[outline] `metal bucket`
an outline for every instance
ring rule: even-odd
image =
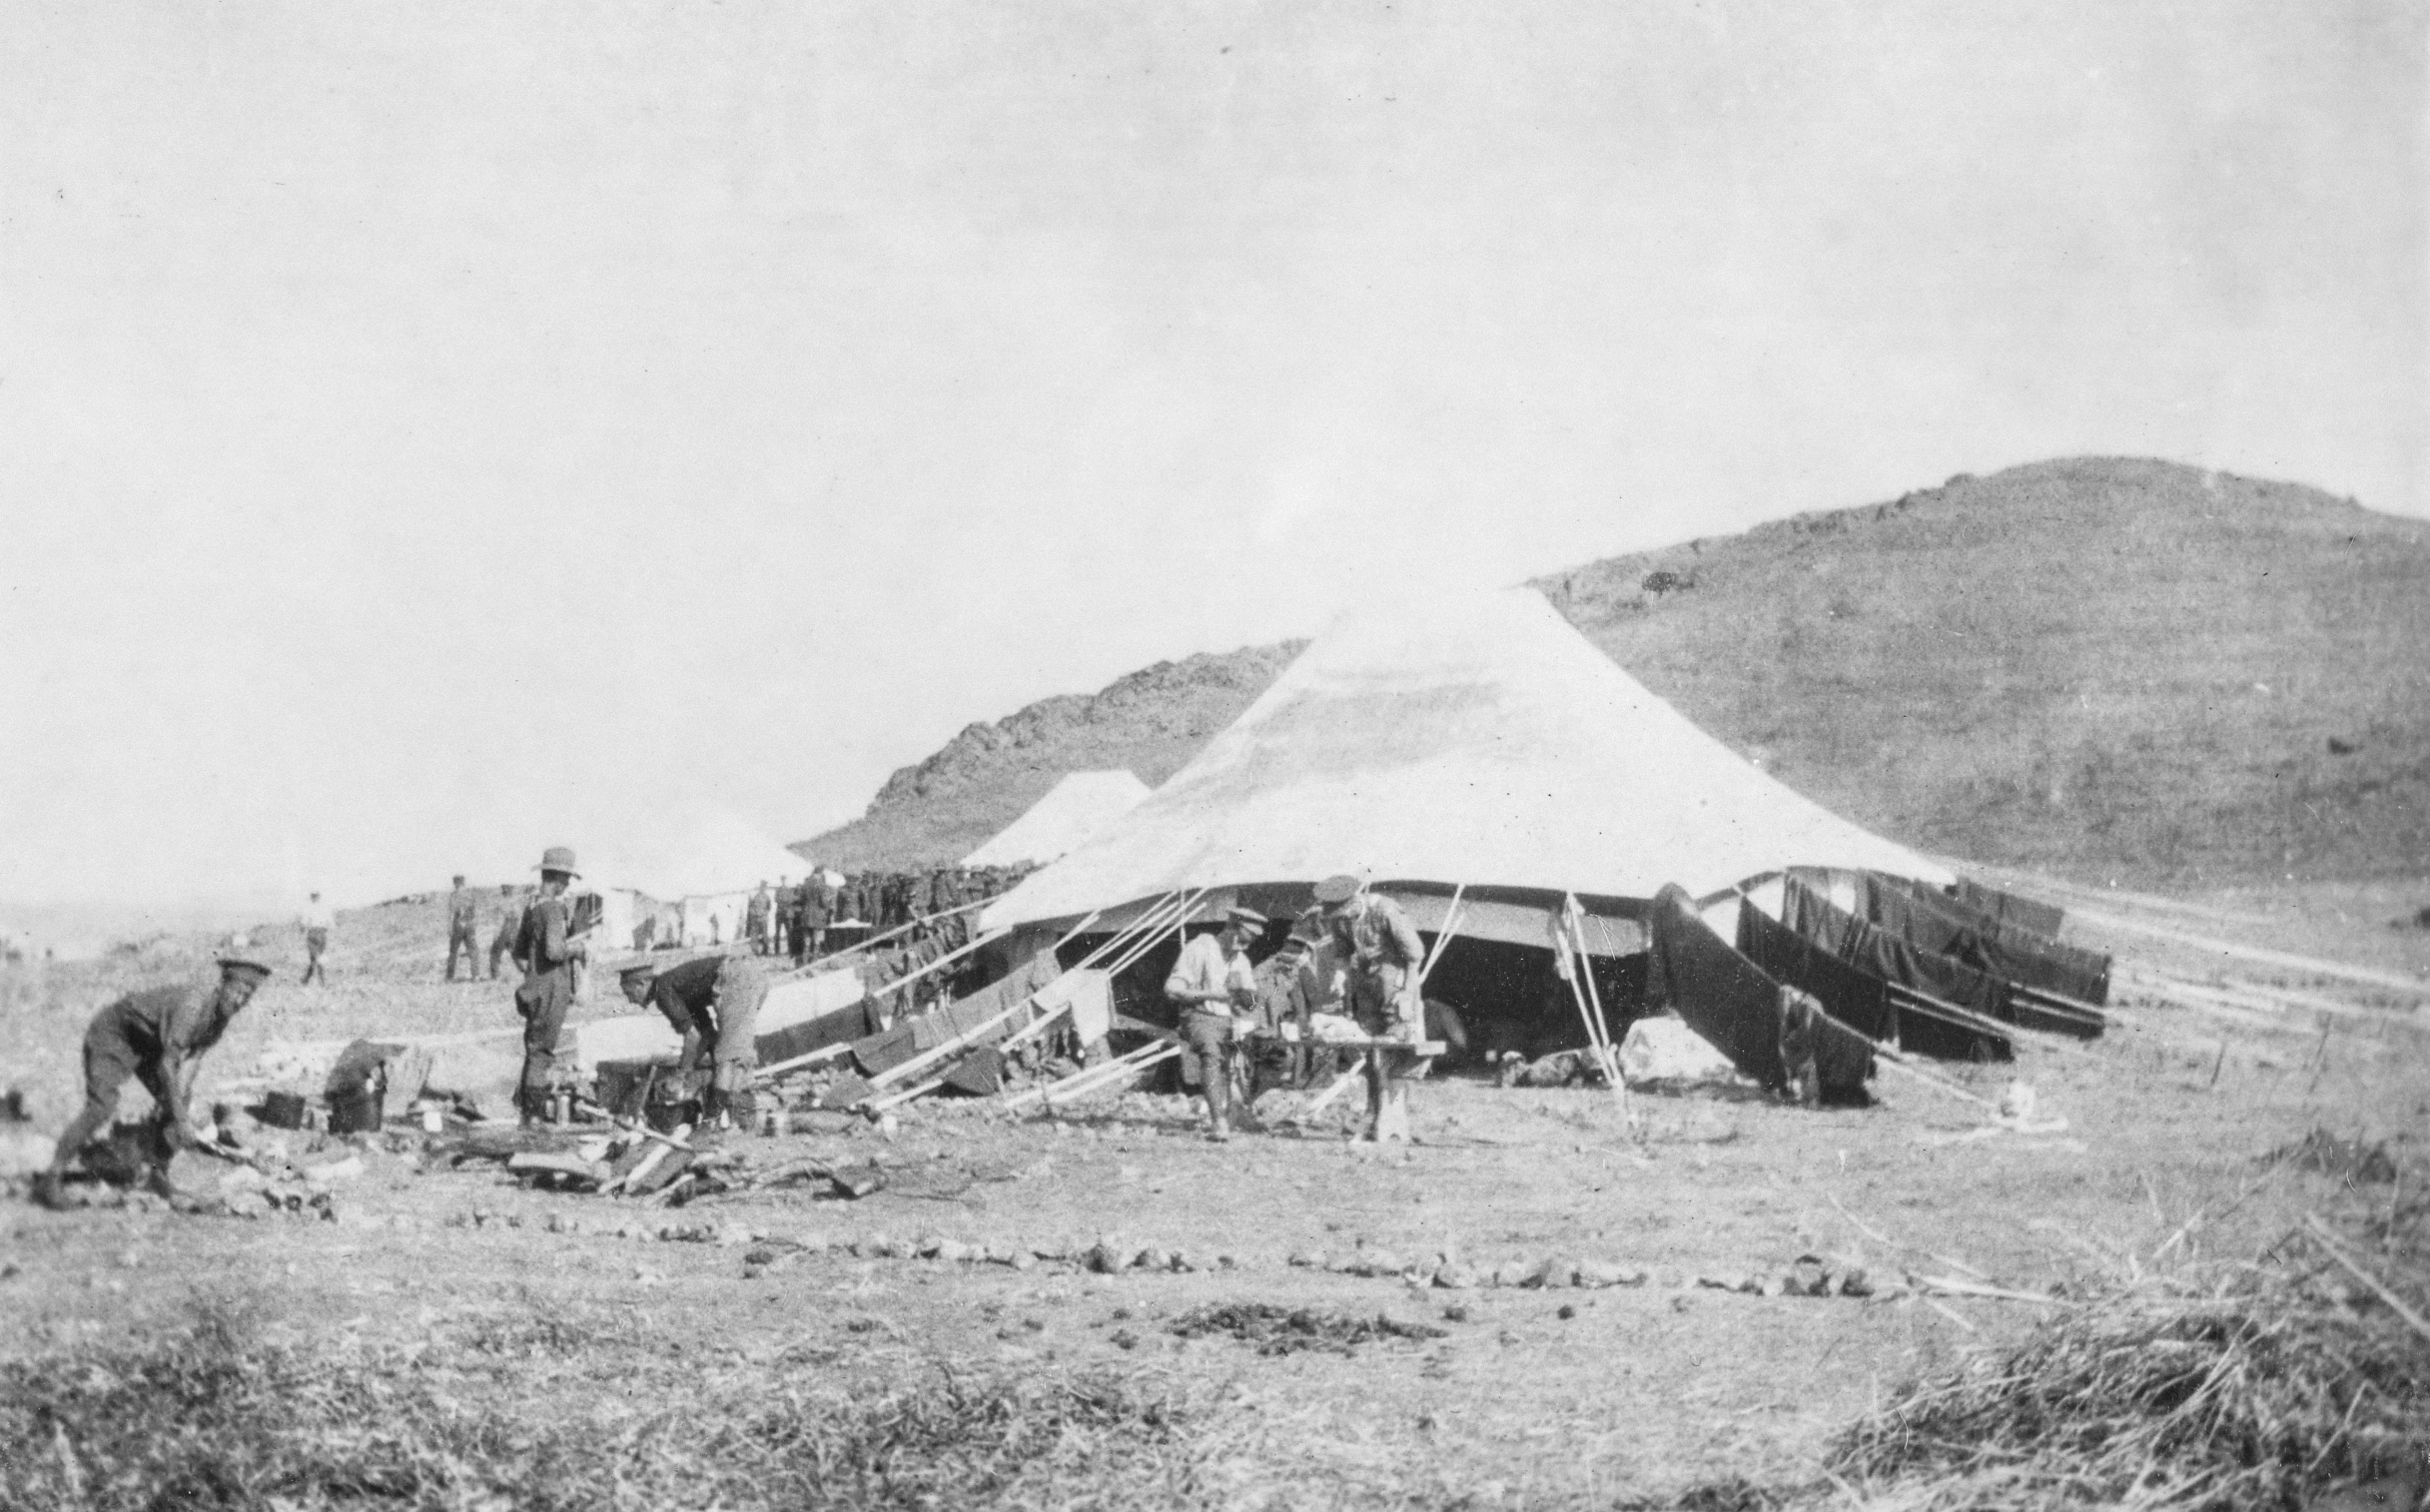
[[[373,1133],[382,1129],[385,1089],[373,1088],[354,1095],[329,1099],[329,1131],[334,1134]]]

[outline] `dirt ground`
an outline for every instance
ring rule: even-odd
[[[671,1209],[517,1188],[492,1165],[424,1168],[411,1139],[392,1135],[335,1194],[337,1220],[182,1218],[158,1211],[0,1209],[0,1364],[105,1347],[214,1311],[240,1314],[267,1339],[345,1357],[444,1360],[446,1388],[468,1408],[614,1424],[644,1357],[734,1384],[804,1375],[872,1392],[966,1371],[1049,1378],[1107,1371],[1162,1383],[1207,1404],[1225,1441],[1214,1458],[1215,1499],[1240,1505],[1383,1501],[1500,1506],[1669,1501],[1702,1486],[1810,1484],[1833,1435],[1902,1382],[1973,1347],[2015,1339],[2070,1294],[2148,1270],[2253,1256],[2323,1206],[2360,1199],[2333,1175],[2264,1157],[2318,1128],[2380,1141],[2412,1169],[2430,1146],[2430,996],[2225,952],[2151,931],[2346,962],[2430,987],[2430,932],[2389,927],[2419,902],[2386,887],[2098,904],[2138,929],[2070,928],[2138,972],[2337,1006],[2270,1013],[2172,1003],[2129,985],[2101,1042],[2024,1046],[2014,1067],[1930,1065],[1934,1074],[1989,1101],[2022,1078],[2064,1131],[2026,1134],[1990,1127],[1984,1108],[1886,1069],[1872,1110],[1805,1112],[1746,1095],[1507,1091],[1461,1079],[1420,1085],[1411,1147],[1359,1145],[1332,1124],[1207,1142],[1181,1100],[1133,1095],[1055,1118],[934,1102],[905,1109],[898,1128],[734,1140],[756,1165],[811,1155],[884,1166],[889,1185],[862,1200],[747,1192]],[[1236,1302],[1319,1308],[1431,1325],[1443,1334],[1276,1354],[1235,1338],[1175,1333],[1191,1310]],[[64,1113],[75,1026],[61,987],[6,1000],[39,1113]],[[395,1032],[458,1027],[492,989],[401,983],[347,986],[330,1000]],[[1640,1281],[1595,1288],[1425,1284],[1443,1256],[1475,1267],[1606,1260]],[[1875,1297],[1766,1295],[1711,1284],[1777,1277],[1806,1255],[1867,1272]],[[1077,1257],[1097,1242],[1181,1253],[1193,1269],[1095,1274]],[[271,990],[254,1033],[318,1017],[291,984]],[[1926,1277],[1954,1277],[2055,1301],[1925,1293]],[[996,1258],[917,1258],[943,1240]],[[1297,1099],[1281,1093],[1260,1108],[1277,1125]],[[1351,1256],[1384,1275],[1319,1268]],[[24,1050],[33,1032],[68,1045]]]

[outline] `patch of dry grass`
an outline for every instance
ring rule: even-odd
[[[550,1349],[590,1375],[589,1405],[569,1413],[544,1400],[483,1401],[476,1394],[496,1363],[480,1352],[440,1344],[413,1354],[322,1354],[261,1341],[236,1313],[205,1307],[185,1331],[142,1348],[64,1352],[0,1365],[0,1508],[322,1507],[460,1508],[1176,1507],[1210,1502],[1199,1468],[1206,1446],[1191,1412],[1143,1380],[1106,1375],[1021,1378],[940,1368],[879,1390],[854,1392],[821,1371],[714,1375],[584,1338],[552,1337]]]
[[[1946,1374],[1919,1381],[1843,1435],[1829,1461],[1843,1488],[1871,1503],[1918,1508],[2029,1508],[2081,1506],[2296,1509],[2333,1485],[2430,1475],[2430,1338],[2344,1267],[2314,1230],[2298,1230],[2262,1261],[2122,1287],[2041,1327],[2020,1347],[1979,1356]],[[2424,1245],[2425,1203],[2388,1212],[2364,1258],[2378,1279],[2419,1310],[2430,1291],[2430,1249]]]

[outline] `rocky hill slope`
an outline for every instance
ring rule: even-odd
[[[1647,685],[1792,786],[1864,824],[1933,852],[2138,885],[2421,875],[2430,859],[2430,528],[2309,489],[2149,460],[2086,458],[2030,464],[1855,508],[1809,513],[1732,535],[1594,562],[1535,583],[1574,624]],[[950,860],[1008,822],[1067,770],[1124,765],[1159,783],[1259,693],[1298,648],[1280,644],[1157,665],[1093,695],[1052,699],[965,732],[927,761],[894,775],[863,819],[797,848],[844,867]]]
[[[1009,824],[1070,771],[1128,768],[1152,787],[1160,784],[1245,709],[1305,644],[1295,641],[1159,663],[1126,676],[1094,695],[1064,695],[1042,700],[994,723],[974,723],[921,763],[894,772],[862,819],[793,846],[803,856],[840,869],[925,867],[955,862]]]

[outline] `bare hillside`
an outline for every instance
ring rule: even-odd
[[[1153,788],[1175,772],[1253,701],[1305,643],[1289,642],[1164,662],[1128,675],[1093,695],[1065,695],[1039,701],[995,723],[973,723],[925,761],[895,771],[861,819],[793,846],[804,857],[842,869],[922,867],[955,862],[1019,816],[1070,771],[1128,768]]]
[[[1861,822],[1926,849],[2099,880],[2196,885],[2265,879],[2418,876],[2430,851],[2430,529],[2310,489],[2147,460],[2092,458],[2030,464],[1861,507],[1801,515],[1744,533],[1595,562],[1536,583],[1575,624],[1649,686],[1793,786]],[[1160,783],[1267,685],[1298,647],[1290,644],[1158,665],[1092,696],[1047,700],[994,725],[974,725],[926,762],[895,774],[862,820],[797,848],[844,866],[949,860],[1008,822],[1067,770],[1124,765]]]

